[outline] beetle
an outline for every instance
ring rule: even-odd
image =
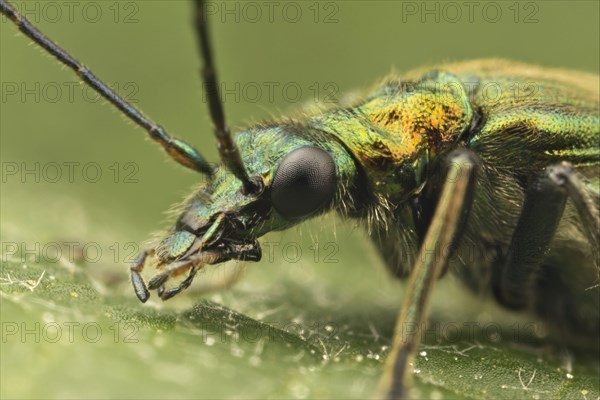
[[[195,20],[204,67],[202,73],[222,165],[214,169],[199,152],[184,141],[169,136],[165,130],[120,97],[78,61],[44,35],[5,0],[0,0],[0,9],[25,34],[78,74],[80,78],[145,130],[175,161],[210,178],[207,184],[187,198],[172,229],[136,258],[129,271],[136,296],[145,303],[153,290],[165,301],[189,287],[198,271],[206,265],[237,259],[258,262],[262,256],[258,239],[268,232],[287,229],[319,214],[334,210],[343,217],[362,220],[392,275],[410,280],[381,384],[381,395],[390,398],[405,397],[410,375],[408,368],[417,348],[419,335],[406,336],[406,327],[420,327],[427,320],[427,304],[436,280],[449,271],[457,276],[473,291],[493,295],[499,303],[511,309],[532,312],[550,323],[555,331],[583,341],[596,352],[600,333],[599,266],[599,156],[598,76],[498,60],[487,60],[437,66],[391,77],[358,100],[295,118],[258,124],[232,135],[226,126],[209,39],[205,3],[197,0]],[[151,256],[160,272],[146,283],[140,274]],[[182,275],[186,277],[176,286],[167,286],[169,279]],[[499,93],[493,97],[485,90],[492,85]]]

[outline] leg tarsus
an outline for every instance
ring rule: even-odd
[[[199,268],[195,266],[191,268],[188,276],[185,280],[181,282],[179,286],[170,289],[163,293],[159,294],[160,298],[164,301],[169,299],[173,297],[189,287],[193,281],[194,278]]]
[[[174,262],[168,265],[163,271],[151,278],[148,284],[148,289],[153,290],[160,289],[162,286],[164,291],[164,285],[172,274],[177,271],[182,269],[189,268],[193,263],[193,259],[187,259]]]
[[[139,272],[132,270],[131,273],[131,279],[136,295],[141,302],[145,303],[149,298],[150,294],[144,283],[143,279],[139,273]]]
[[[157,289],[165,284],[169,277],[170,271],[165,271],[156,275],[152,278],[150,280],[148,284],[148,289],[153,290]]]
[[[148,249],[141,252],[136,258],[130,266],[131,280],[136,295],[141,302],[145,303],[149,298],[150,294],[142,277],[141,273],[145,265],[145,262],[148,255],[153,254],[154,249]]]

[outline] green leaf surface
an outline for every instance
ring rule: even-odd
[[[2,398],[368,398],[374,395],[387,352],[395,318],[394,295],[373,296],[382,282],[376,279],[354,286],[344,284],[353,279],[341,266],[332,266],[326,275],[342,274],[337,282],[327,282],[318,274],[300,283],[289,274],[266,292],[242,283],[230,290],[208,294],[209,300],[190,292],[172,301],[174,307],[159,303],[139,304],[125,282],[110,286],[106,285],[107,278],[92,274],[83,267],[71,272],[59,263],[38,262],[18,263],[9,261],[2,264]],[[448,298],[466,300],[453,284],[442,284],[436,296],[432,321],[413,367],[413,397],[438,398],[551,398],[597,399],[599,391],[597,363],[558,352],[550,347],[515,336],[517,325],[500,312],[480,315],[470,324],[456,318],[450,320],[445,305]],[[261,280],[266,277],[250,272],[248,282]],[[115,275],[126,281],[126,274]]]

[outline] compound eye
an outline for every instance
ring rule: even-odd
[[[332,198],[336,185],[336,173],[335,162],[327,152],[319,148],[308,146],[297,149],[285,156],[277,170],[271,188],[271,198],[273,206],[282,217],[289,220],[305,217],[317,210]]]

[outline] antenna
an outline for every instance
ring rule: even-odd
[[[0,0],[0,12],[6,16],[17,25],[20,31],[77,74],[83,81],[124,114],[147,132],[152,139],[160,144],[170,157],[179,163],[187,167],[210,176],[212,172],[212,168],[200,153],[187,143],[179,139],[169,136],[163,127],[157,124],[147,117],[139,110],[130,104],[111,89],[82,64],[40,31],[18,12],[16,8],[5,0]]]
[[[222,160],[225,165],[242,183],[246,193],[254,193],[260,190],[260,183],[250,178],[244,166],[238,149],[233,140],[229,129],[226,125],[222,102],[218,88],[216,71],[213,60],[213,56],[209,38],[208,19],[206,13],[206,5],[204,0],[195,0],[195,6],[196,10],[195,17],[195,22],[198,38],[199,49],[203,63],[201,74],[207,95],[210,115],[213,126],[214,132],[218,142],[218,149]]]

